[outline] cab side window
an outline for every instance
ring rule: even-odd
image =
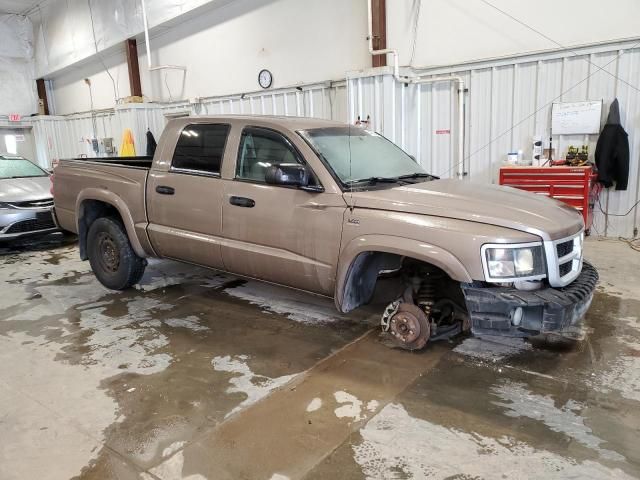
[[[196,173],[220,174],[220,170],[230,126],[222,124],[193,124],[184,127],[177,142],[172,161],[172,169]]]
[[[285,163],[303,163],[298,154],[294,149],[286,138],[278,133],[267,129],[252,127],[248,127],[243,130],[240,143],[236,168],[236,178],[249,180],[257,182],[265,182],[265,175],[268,167]]]

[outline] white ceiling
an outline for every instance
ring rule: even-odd
[[[42,2],[42,0],[0,0],[0,13],[5,13],[22,14],[28,11],[37,4]]]

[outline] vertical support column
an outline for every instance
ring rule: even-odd
[[[36,84],[38,97],[41,102],[42,100],[43,106],[43,115],[49,115],[49,106],[46,88],[45,80],[41,78],[36,80]]]
[[[127,62],[131,96],[135,96],[142,97],[141,83],[140,78],[137,47],[137,41],[133,38],[125,40],[125,46]]]
[[[387,48],[386,43],[386,0],[371,0],[372,4],[372,24],[371,28],[373,48],[375,50],[382,50]],[[377,67],[386,66],[387,64],[386,55],[374,55],[372,58],[372,66]]]

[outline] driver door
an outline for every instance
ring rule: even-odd
[[[245,127],[240,138],[234,179],[225,182],[223,205],[223,233],[225,241],[222,247],[222,257],[227,270],[240,274],[323,294],[332,295],[335,282],[335,271],[339,250],[343,214],[346,207],[340,195],[305,191],[295,187],[268,185],[265,181],[265,174],[268,167],[282,163],[305,163],[302,156],[292,142],[282,133],[265,128]]]

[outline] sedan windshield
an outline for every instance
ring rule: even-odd
[[[340,180],[344,184],[350,185],[356,183],[394,183],[414,179],[437,178],[430,175],[410,156],[397,146],[379,134],[355,127],[344,126],[314,129],[298,132],[309,143]]]
[[[7,157],[1,158],[0,156],[0,179],[16,178],[37,177],[47,176],[48,174],[43,170],[30,161],[20,157]]]

